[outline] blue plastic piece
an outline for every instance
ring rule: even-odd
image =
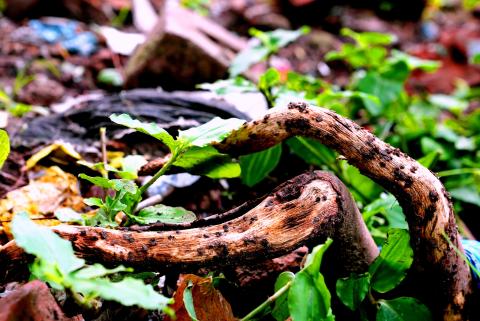
[[[98,41],[94,33],[88,31],[82,32],[77,32],[78,25],[75,21],[57,22],[50,22],[46,23],[39,20],[31,20],[29,23],[30,28],[34,31],[39,38],[48,43],[53,44],[59,43],[67,50],[71,53],[79,54],[85,56],[89,56],[97,50]]]
[[[471,264],[475,267],[477,271],[480,271],[480,243],[479,241],[471,240],[465,240],[465,239],[461,241],[467,258]],[[480,290],[480,277],[475,271],[471,271],[472,273],[473,279],[477,286],[477,290]]]

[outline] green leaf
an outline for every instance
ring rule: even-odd
[[[101,277],[120,272],[131,272],[134,270],[131,268],[127,268],[121,265],[117,267],[112,269],[108,269],[103,266],[103,265],[97,263],[92,265],[83,268],[77,271],[73,272],[73,276],[76,278],[89,279]]]
[[[161,204],[151,206],[143,209],[135,216],[131,216],[130,218],[141,224],[149,224],[158,222],[163,223],[175,224],[188,223],[192,222],[196,220],[196,215],[192,212],[185,209],[181,207],[172,207]]]
[[[432,320],[432,316],[428,308],[424,305],[418,300],[414,298],[408,297],[401,297],[391,300],[379,300],[379,308],[376,317],[376,321],[428,321]]]
[[[67,274],[80,268],[85,265],[85,261],[75,256],[71,243],[63,239],[48,228],[37,225],[33,221],[29,219],[27,214],[24,212],[15,215],[12,222],[12,233],[15,239],[16,244],[30,254],[34,255],[41,260],[56,265],[63,274]]]
[[[129,277],[124,278],[122,281],[116,282],[112,282],[106,278],[80,278],[74,274],[70,276],[68,281],[72,284],[72,289],[89,297],[99,296],[106,300],[110,300],[118,302],[125,306],[131,306],[135,305],[150,310],[160,310],[165,308],[171,301],[171,300],[156,292],[151,285],[144,284],[143,281]]]
[[[336,160],[336,154],[330,149],[318,141],[310,138],[301,137],[297,136],[290,139],[286,142],[294,154],[304,159],[307,163],[312,164],[318,166],[335,164]]]
[[[394,80],[394,79],[386,77],[376,72],[371,71],[358,81],[356,89],[362,92],[370,94],[374,96],[378,97],[383,105],[387,105],[393,102],[398,99],[404,88],[403,81]]]
[[[342,303],[346,305],[350,310],[355,311],[360,305],[368,292],[370,283],[370,274],[368,273],[358,275],[353,275],[353,274],[349,277],[338,279],[336,283],[336,292]]]
[[[0,169],[1,169],[10,152],[10,142],[9,137],[6,131],[0,129]]]
[[[458,200],[468,203],[473,204],[480,207],[480,192],[474,185],[471,185],[467,186],[461,186],[454,188],[450,188],[449,191],[452,197]]]
[[[383,46],[392,44],[396,39],[395,35],[382,33],[372,32],[364,32],[358,33],[348,28],[341,28],[341,35],[349,37],[353,39],[361,46],[367,46],[378,45]]]
[[[88,181],[97,186],[101,187],[105,189],[113,189],[116,191],[124,191],[130,194],[137,194],[138,188],[134,182],[130,180],[122,179],[110,179],[98,176],[96,177],[89,176],[83,173],[78,175],[79,177]]]
[[[335,320],[331,308],[331,295],[325,283],[323,276],[320,272],[321,261],[325,252],[333,242],[330,238],[324,244],[316,246],[307,257],[305,267],[295,276],[288,294],[288,304],[290,313],[292,317],[293,321],[314,320]]]
[[[100,207],[104,205],[103,201],[99,198],[93,197],[89,198],[87,198],[83,200],[84,203],[89,206],[95,206]]]
[[[379,255],[369,268],[369,272],[371,275],[371,286],[376,292],[384,293],[394,289],[404,278],[413,260],[413,251],[409,243],[410,239],[408,231],[403,229],[391,229],[388,233],[386,242],[383,246]]]
[[[181,154],[173,164],[174,166],[181,167],[194,174],[203,175],[212,178],[231,178],[240,176],[241,169],[239,164],[233,161],[229,155],[220,153],[213,147],[208,145],[203,147],[192,147],[182,154]]]
[[[121,160],[122,166],[122,171],[117,173],[123,178],[128,179],[136,179],[138,176],[138,172],[141,167],[147,163],[147,162],[144,156],[140,155],[128,155]],[[131,174],[127,177],[123,176],[126,175],[123,173],[127,173]]]
[[[421,158],[417,160],[420,164],[427,168],[433,168],[441,153],[439,151],[435,150],[429,153]]]
[[[215,93],[218,95],[224,95],[232,93],[258,92],[258,89],[255,84],[248,80],[238,75],[237,77],[229,79],[223,80],[219,80],[213,83],[206,83],[198,85],[197,84],[197,88],[210,91]]]
[[[120,87],[123,85],[124,81],[122,75],[117,69],[113,68],[105,68],[100,71],[97,77],[97,81],[100,83],[116,87]]]
[[[306,271],[302,270],[296,274],[288,293],[288,307],[293,321],[312,321],[335,320],[330,307],[330,300],[329,296],[325,297],[328,292],[323,277],[315,279]],[[324,291],[318,290],[323,287]]]
[[[193,321],[199,321],[197,318],[194,305],[192,293],[192,289],[193,285],[192,281],[189,281],[188,285],[185,288],[183,294],[183,300],[185,308],[189,316],[192,320]]]
[[[227,119],[223,119],[216,117],[210,121],[200,126],[191,128],[187,130],[183,131],[179,131],[178,140],[183,142],[187,144],[187,146],[196,146],[201,147],[205,146],[214,142],[220,142],[229,135],[232,131],[237,129],[246,122],[246,121],[234,118]]]
[[[257,63],[263,61],[267,57],[269,53],[269,49],[263,46],[258,41],[254,45],[250,45],[239,53],[233,60],[229,68],[229,72],[230,78],[236,77],[249,69],[249,67]]]
[[[262,151],[246,155],[240,157],[241,177],[243,183],[250,187],[254,186],[261,181],[273,171],[280,161],[282,150],[281,144],[277,145]]]
[[[79,213],[70,208],[60,208],[54,211],[55,218],[56,217],[62,222],[68,222],[77,223],[81,225],[85,225],[85,220],[83,216]]]
[[[275,301],[275,305],[272,311],[272,316],[278,321],[283,321],[287,319],[290,315],[288,307],[288,291],[278,297]],[[274,292],[277,292],[289,282],[293,281],[295,276],[291,271],[287,271],[281,273],[278,277],[275,283],[274,288]]]
[[[110,116],[111,120],[116,123],[136,130],[143,133],[147,134],[159,140],[165,144],[172,152],[177,145],[173,137],[164,129],[160,127],[154,123],[145,123],[140,121],[136,119],[131,118],[131,116],[127,114],[122,114],[118,115],[114,114]]]
[[[391,55],[393,56],[389,59],[389,63],[395,63],[399,61],[406,63],[410,70],[420,69],[420,70],[428,72],[433,72],[437,70],[441,66],[441,62],[432,60],[428,60],[419,58],[398,50],[392,50]]]

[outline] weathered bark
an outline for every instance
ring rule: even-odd
[[[305,244],[310,244],[328,236],[333,237],[338,245],[338,260],[345,265],[345,271],[362,271],[376,256],[376,249],[351,198],[336,178],[317,172],[313,174],[299,176],[278,189],[245,214],[222,223],[203,227],[188,228],[184,230],[156,232],[124,232],[99,228],[64,226],[55,229],[60,235],[71,240],[79,253],[88,258],[102,259],[107,262],[159,267],[170,267],[174,265],[186,267],[210,264],[228,264],[232,262],[254,260],[260,257],[278,256]],[[363,173],[379,183],[396,196],[406,215],[410,229],[412,245],[415,253],[414,265],[421,278],[421,287],[427,289],[443,320],[468,320],[467,304],[472,294],[472,279],[467,265],[445,238],[446,236],[462,253],[463,249],[460,241],[449,196],[436,176],[411,158],[377,138],[351,121],[343,118],[329,110],[321,108],[311,108],[304,104],[289,104],[289,110],[274,111],[260,120],[247,123],[216,146],[220,151],[232,154],[245,154],[265,149],[295,135],[311,137],[336,150]],[[0,250],[0,259],[11,264],[20,257],[18,249],[12,241]]]
[[[468,265],[449,243],[446,238],[462,253],[463,249],[458,232],[450,198],[443,185],[433,173],[405,154],[382,141],[350,120],[344,118],[329,110],[321,108],[310,108],[305,103],[289,104],[288,110],[275,112],[267,115],[261,120],[246,123],[243,127],[233,133],[224,141],[216,146],[220,151],[232,154],[243,154],[266,149],[292,136],[304,136],[314,138],[337,151],[364,174],[380,184],[397,198],[406,216],[411,236],[411,241],[415,256],[413,264],[425,282],[421,287],[426,287],[436,305],[445,320],[468,320],[468,299],[472,297],[473,287],[472,278]]]
[[[292,251],[303,245],[315,245],[327,237],[333,238],[337,253],[335,265],[339,267],[338,274],[344,276],[352,272],[363,273],[378,254],[378,249],[373,241],[351,196],[343,184],[331,174],[317,171],[301,175],[281,185],[269,195],[255,204],[249,204],[244,207],[209,221],[204,221],[195,227],[181,225],[178,230],[131,232],[96,227],[60,226],[53,228],[56,233],[71,241],[78,254],[85,258],[106,263],[122,263],[131,266],[161,270],[177,267],[188,270],[196,267],[235,265],[242,262],[255,261],[279,256]],[[23,254],[13,241],[0,248],[0,266],[3,278],[19,264],[19,260],[26,260]]]

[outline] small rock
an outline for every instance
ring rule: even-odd
[[[45,283],[36,280],[26,284],[11,292],[7,296],[0,299],[0,321],[19,320],[44,321],[81,321],[85,319],[80,314],[71,318],[66,317],[58,305]]]

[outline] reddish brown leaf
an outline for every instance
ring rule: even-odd
[[[184,291],[190,282],[192,282],[192,294],[196,316],[199,321],[234,321],[238,320],[234,316],[230,305],[219,291],[214,288],[211,277],[204,278],[191,274],[182,274],[177,283],[177,290],[174,296],[175,303],[170,307],[176,312],[176,321],[191,321],[183,301]],[[167,317],[166,321],[173,321],[173,319]]]

